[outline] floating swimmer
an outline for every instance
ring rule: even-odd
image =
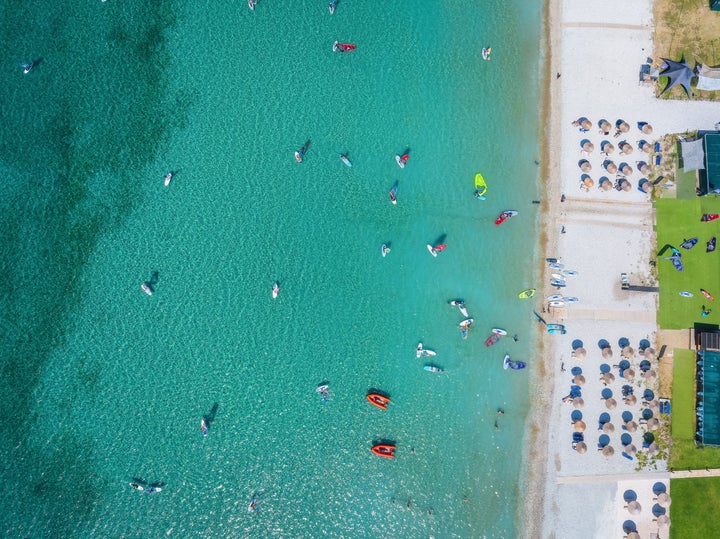
[[[490,47],[484,47],[482,50],[482,56],[483,60],[490,61],[491,59],[490,54],[491,56],[492,48]]]

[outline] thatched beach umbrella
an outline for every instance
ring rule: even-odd
[[[625,539],[641,539],[641,538],[640,534],[636,531],[630,531],[625,537]]]
[[[635,376],[635,371],[632,369],[626,369],[623,374],[624,378],[628,381],[630,381],[634,380]]]
[[[656,379],[657,378],[657,374],[655,370],[651,369],[644,373],[644,376],[646,380],[650,380],[651,381]]]
[[[572,399],[573,406],[575,409],[579,409],[583,408],[584,404],[584,400],[580,397],[576,397]]]
[[[585,118],[582,118],[580,123],[580,127],[585,130],[588,130],[592,128],[592,124],[589,119]]]
[[[657,418],[653,417],[648,420],[646,425],[649,430],[653,431],[658,429],[660,424],[659,420]]]
[[[575,449],[578,453],[583,454],[587,452],[587,446],[584,442],[580,442],[576,444]]]
[[[630,183],[630,182],[623,178],[620,183],[622,191],[628,192],[631,191],[632,187]]]
[[[631,420],[625,423],[625,430],[627,430],[627,432],[632,433],[636,432],[638,426],[636,422]]]
[[[620,171],[623,175],[627,176],[632,175],[633,171],[632,167],[630,167],[627,163],[623,163],[621,168]]]
[[[580,386],[584,385],[586,380],[584,376],[581,374],[577,374],[573,379],[573,383],[576,385]]]
[[[600,129],[600,132],[605,135],[608,135],[612,130],[612,125],[605,119],[601,119],[598,124]]]
[[[588,172],[592,170],[592,166],[588,160],[584,159],[583,159],[578,162],[578,164],[579,168],[584,172]]]
[[[593,187],[594,185],[594,181],[589,175],[585,174],[583,174],[581,178],[582,184],[589,189]]]
[[[586,140],[582,143],[581,147],[583,151],[589,154],[590,152],[591,154],[594,149],[594,145],[590,141]]]
[[[656,399],[652,399],[654,400],[649,401],[647,405],[647,407],[651,409],[655,413],[659,412],[659,401]]]
[[[641,504],[636,500],[632,500],[634,501],[629,502],[626,508],[630,514],[635,515],[639,514],[641,512],[642,508]]]
[[[586,429],[586,423],[581,420],[577,420],[579,421],[575,421],[573,425],[574,427],[575,432],[584,432]]]
[[[608,155],[612,154],[615,150],[614,146],[611,142],[607,141],[603,141],[602,143],[601,141],[601,150],[604,154]]]
[[[629,359],[633,357],[634,353],[634,349],[630,346],[626,346],[622,349],[621,353],[621,357]]]
[[[609,457],[613,455],[614,453],[614,449],[612,446],[608,445],[604,447],[603,447],[601,451],[603,455],[604,456]]]
[[[649,143],[646,141],[641,141],[640,148],[643,152],[650,154],[653,152],[653,146]]]
[[[632,395],[628,395],[624,400],[625,404],[629,405],[631,406],[636,404],[637,402],[637,398],[635,395],[631,394]]]
[[[670,526],[670,520],[668,515],[661,515],[654,519],[659,528],[666,528]]]
[[[649,194],[653,192],[654,188],[653,184],[649,181],[646,181],[641,184],[641,188],[644,192]]]
[[[611,383],[615,380],[615,376],[611,373],[607,372],[609,373],[603,373],[601,376],[601,380],[603,384],[607,385]]]
[[[612,348],[609,346],[602,348],[602,357],[606,359],[612,358],[613,354]]]
[[[648,454],[648,455],[653,456],[657,455],[659,453],[660,449],[658,444],[656,443],[651,443],[647,450]]]
[[[644,357],[650,360],[654,360],[656,356],[656,351],[652,348],[646,348],[644,352]]]
[[[645,162],[643,161],[639,161],[635,163],[637,164],[635,165],[639,168],[638,169],[642,174],[647,175],[651,170],[650,166]]]
[[[626,133],[630,130],[630,126],[625,121],[619,120],[617,126],[618,128],[621,132]]]
[[[645,134],[652,134],[653,130],[652,126],[650,124],[644,123],[641,128],[641,131]]]
[[[616,173],[618,169],[616,164],[611,160],[605,160],[602,165],[609,174],[614,174]]]
[[[667,508],[671,503],[671,499],[667,492],[663,492],[659,494],[658,495],[656,499],[657,503],[662,507]]]
[[[608,423],[603,424],[602,431],[607,434],[609,434],[613,433],[615,429],[614,425],[610,422],[606,422]]]
[[[586,351],[585,349],[581,347],[574,350],[572,356],[577,359],[582,359],[586,357]]]
[[[632,444],[627,444],[629,445],[624,446],[624,452],[630,456],[634,456],[637,452],[637,448]]]
[[[600,178],[599,183],[599,187],[605,191],[611,191],[613,187],[612,182],[606,177],[604,176]]]
[[[626,142],[624,142],[619,144],[620,151],[624,154],[627,155],[632,154],[634,150],[633,146]]]
[[[613,398],[610,398],[605,400],[605,404],[607,409],[611,410],[615,409],[617,405],[617,401]]]

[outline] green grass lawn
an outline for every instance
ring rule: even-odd
[[[673,254],[668,248],[657,261],[658,274],[660,282],[658,324],[662,329],[673,329],[692,328],[696,322],[711,324],[720,324],[720,244],[716,252],[706,253],[706,243],[714,236],[720,237],[720,220],[707,223],[699,221],[703,213],[720,213],[720,199],[713,197],[704,197],[691,200],[669,199],[656,200],[657,220],[657,246],[660,251],[667,243],[681,251],[684,265],[684,272],[678,272],[669,260],[659,259]],[[679,247],[683,240],[698,237],[698,243],[689,251]],[[714,301],[709,301],[700,292],[701,287],[718,298]],[[701,305],[713,310],[707,318],[701,318]],[[695,295],[691,298],[686,298],[679,295],[679,291],[688,291]]]
[[[720,537],[720,519],[715,517],[715,513],[720,505],[720,478],[715,477],[711,478],[671,479],[669,493],[672,500],[669,516],[671,520],[670,533],[670,539],[705,538],[715,538]]]
[[[668,467],[672,470],[678,470],[716,468],[720,468],[720,448],[714,447],[699,447],[694,443],[695,423],[694,415],[695,371],[695,353],[691,350],[674,349],[671,426],[672,442]]]

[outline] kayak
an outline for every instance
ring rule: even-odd
[[[383,410],[387,410],[387,406],[391,401],[390,399],[382,395],[375,393],[370,393],[365,396],[369,402],[375,406]]]
[[[710,222],[716,220],[720,218],[720,214],[703,214],[701,218],[701,222]]]
[[[342,154],[339,155],[341,161],[346,165],[349,167],[352,167],[352,164],[348,157]]]
[[[518,215],[518,212],[513,210],[508,210],[501,212],[497,219],[496,219],[494,223],[496,227],[503,223],[508,219],[517,215]]]
[[[472,318],[468,318],[459,323],[459,326],[462,328],[468,328],[474,323],[474,319]]]
[[[567,333],[568,332],[564,329],[559,330],[557,329],[549,329],[548,332],[550,334],[561,334],[563,335]]]
[[[559,259],[560,258],[546,258],[545,261],[551,264],[558,263]]]
[[[435,246],[433,246],[429,244],[427,244],[427,248],[430,253],[433,257],[437,257],[437,254],[443,251],[447,246],[446,244],[442,244]]]
[[[552,273],[551,276],[553,279],[565,281],[565,275],[556,273]]]
[[[681,291],[680,290],[679,295],[683,297],[689,297],[687,298],[693,297],[693,294],[691,292],[685,291]]]
[[[382,244],[381,252],[383,257],[385,257],[391,250],[386,244]]]
[[[689,250],[696,245],[698,241],[697,237],[688,240],[684,240],[684,241],[681,245],[682,248]]]
[[[409,158],[409,154],[405,154],[401,156],[396,154],[395,159],[397,163],[400,168],[405,168],[405,166]]]
[[[172,172],[168,172],[164,177],[164,185],[168,187],[173,177],[173,173]]]
[[[503,367],[505,370],[509,369],[516,370],[520,370],[526,368],[526,363],[519,361],[514,361],[510,360],[510,355],[506,354],[503,360]]]
[[[416,348],[416,357],[419,358],[422,356],[425,357],[431,357],[436,355],[436,352],[432,350],[424,349],[422,343],[419,343]]]
[[[547,328],[550,330],[561,330],[565,329],[565,326],[561,324],[547,324]]]
[[[448,303],[452,306],[457,306],[463,316],[468,317],[468,312],[467,310],[464,302],[460,300],[452,300]]]
[[[567,303],[574,303],[579,301],[580,300],[576,297],[564,297],[564,295],[561,299]]]
[[[441,368],[433,365],[424,365],[424,370],[429,372],[436,373],[443,373],[445,370]]]
[[[559,294],[555,294],[555,295],[548,296],[546,299],[546,301],[555,301],[563,299],[563,296]]]
[[[161,492],[163,488],[157,487],[144,487],[136,483],[130,483],[130,485],[133,489],[149,493],[154,493]]]
[[[560,270],[564,269],[564,265],[559,263],[550,263],[549,266],[552,269],[556,269]]]
[[[150,296],[152,296],[153,292],[152,286],[149,282],[145,282],[141,284],[141,290],[145,293]]]
[[[507,335],[507,331],[497,328],[493,328],[491,336],[486,339],[485,344],[486,348],[495,344],[499,341],[501,336]]]
[[[333,51],[341,53],[357,49],[355,44],[345,43],[340,43],[336,40],[333,44]]]
[[[563,275],[568,276],[577,276],[578,274],[578,272],[577,271],[569,270],[565,270],[564,272],[563,270]]]
[[[275,282],[272,287],[272,297],[276,299],[280,291],[280,287],[278,282]]]
[[[562,307],[566,304],[562,301],[553,301],[548,304],[551,307]]]
[[[397,204],[396,196],[397,192],[397,184],[395,184],[389,192],[389,196],[392,204],[395,205]]]
[[[372,452],[376,455],[381,457],[390,458],[395,458],[394,452],[397,446],[385,444],[379,444],[372,447]]]
[[[714,236],[707,242],[706,251],[707,252],[711,252],[715,251],[716,247],[716,237]]]
[[[531,298],[534,296],[536,289],[526,289],[518,294],[518,298],[522,299],[526,299]]]
[[[474,184],[475,182],[475,192],[474,196],[480,200],[486,200],[485,194],[487,191],[487,185],[481,173],[477,173],[475,177]]]
[[[334,0],[329,3],[328,7],[331,15],[334,14],[336,8],[337,2],[337,0]]]
[[[708,299],[712,301],[714,298],[712,295],[705,290],[704,289],[700,289],[700,292]]]
[[[564,287],[566,286],[566,282],[563,280],[555,279],[551,279],[550,282],[550,284],[554,286],[559,288]]]
[[[200,430],[203,436],[207,436],[208,434],[208,428],[206,423],[204,419],[201,419],[201,423]]]
[[[141,491],[145,491],[145,487],[142,486],[136,483],[131,482],[130,485],[133,489]]]

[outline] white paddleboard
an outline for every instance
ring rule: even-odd
[[[507,335],[507,331],[506,331],[503,329],[497,328],[493,328],[492,331],[494,334],[503,336]]]
[[[430,253],[433,257],[437,257],[437,252],[435,251],[433,246],[429,244],[427,244],[427,248]]]
[[[551,274],[552,278],[563,281],[567,279],[566,278],[565,275],[556,273],[553,273]]]

